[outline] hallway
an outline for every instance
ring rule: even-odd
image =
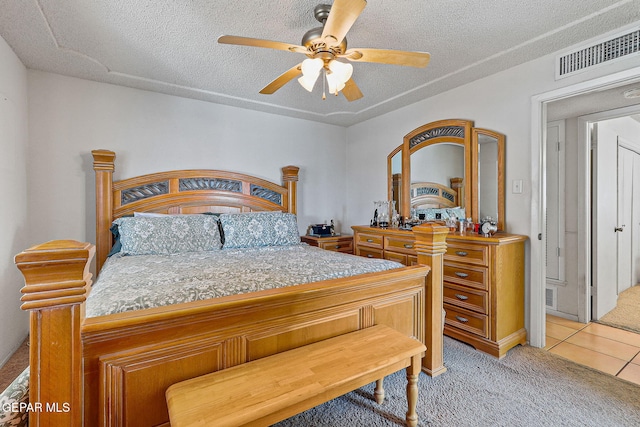
[[[640,334],[596,323],[585,324],[550,315],[546,315],[546,345],[545,349],[552,353],[578,363],[640,385]]]

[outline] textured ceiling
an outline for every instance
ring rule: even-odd
[[[222,45],[215,42],[220,35],[227,34],[299,44],[305,31],[320,25],[313,16],[313,10],[320,0],[249,1],[189,0],[0,0],[0,34],[28,68],[295,117],[347,126],[404,106],[470,81],[559,50],[617,28],[640,20],[640,0],[536,0],[452,0],[436,2],[397,0],[370,1],[347,35],[349,47],[426,51],[431,54],[431,63],[424,69],[367,63],[354,63],[354,78],[365,97],[350,103],[341,95],[322,100],[318,84],[312,93],[306,92],[294,79],[273,95],[259,95],[260,89],[306,57],[300,54],[262,48]]]

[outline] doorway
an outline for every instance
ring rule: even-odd
[[[547,107],[553,102],[571,98],[576,96],[619,87],[640,81],[640,67],[632,69],[552,91],[532,97],[532,182],[532,227],[530,235],[539,237],[532,241],[530,258],[531,272],[531,288],[530,345],[543,348],[545,341],[546,293],[546,212],[546,139]],[[576,235],[577,248],[583,248],[577,255],[576,266],[580,274],[578,280],[591,286],[591,275],[584,272],[591,272],[591,254],[588,248],[589,232],[591,226],[590,209],[590,168],[585,163],[577,162],[577,192],[578,196],[576,226],[581,231]],[[590,306],[590,292],[583,292],[578,296],[579,312],[584,314]],[[582,145],[578,147],[578,157],[587,159],[590,147]],[[587,134],[584,126],[578,126],[578,132],[583,136]]]

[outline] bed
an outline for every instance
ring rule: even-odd
[[[416,209],[439,208],[450,208],[459,206],[459,201],[464,200],[463,190],[464,192],[463,178],[450,178],[451,187],[439,183],[431,182],[411,182],[410,191],[411,208]]]
[[[446,249],[442,227],[425,226],[416,232],[418,256],[423,265],[393,269],[291,285],[280,288],[252,290],[244,293],[112,313],[87,315],[87,301],[92,285],[91,261],[95,257],[97,272],[103,267],[114,243],[110,229],[114,221],[138,212],[179,215],[184,214],[263,212],[296,213],[297,167],[283,167],[283,185],[238,173],[207,170],[188,170],[164,172],[114,181],[115,153],[107,150],[93,150],[96,181],[96,244],[73,241],[54,241],[35,246],[17,255],[15,261],[25,278],[21,308],[30,311],[30,402],[41,404],[41,409],[29,413],[31,425],[143,426],[168,425],[168,415],[164,395],[166,387],[177,382],[376,324],[384,324],[428,344],[422,369],[431,374],[443,373],[441,320],[442,298],[442,255]]]

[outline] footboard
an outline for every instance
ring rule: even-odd
[[[242,295],[94,318],[84,318],[84,301],[92,280],[87,267],[93,255],[93,245],[64,241],[50,243],[29,249],[16,257],[16,262],[25,276],[23,308],[31,311],[31,403],[49,404],[48,409],[29,413],[32,425],[87,425],[169,425],[164,392],[173,383],[377,324],[384,324],[421,341],[426,342],[426,319],[425,279],[430,269],[426,266],[417,266]]]

